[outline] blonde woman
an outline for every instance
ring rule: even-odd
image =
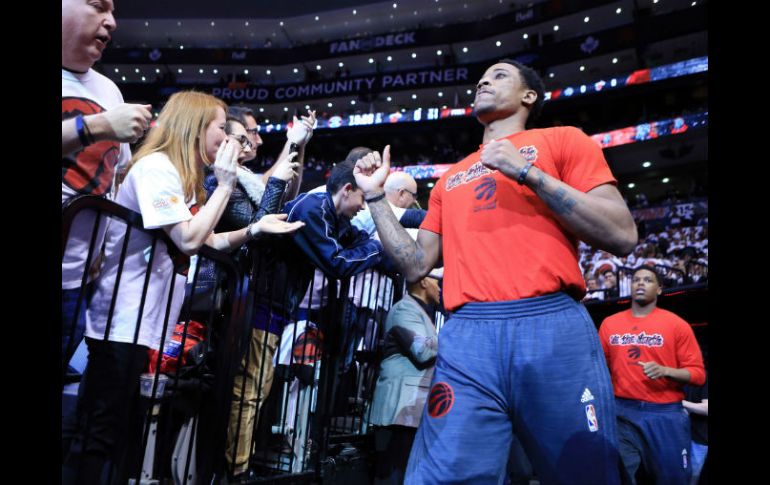
[[[77,451],[83,452],[82,463],[69,471],[77,472],[77,483],[100,483],[105,462],[110,458],[117,464],[129,433],[141,432],[141,426],[130,426],[131,414],[139,408],[135,405],[139,377],[146,365],[148,348],[159,349],[164,325],[172,330],[183,298],[184,278],[176,275],[165,244],[138,230],[129,230],[122,221],[112,220],[106,236],[104,264],[87,312],[86,337],[89,353],[82,393],[78,404],[79,426]],[[241,229],[216,235],[213,230],[225,208],[236,181],[236,165],[242,147],[224,134],[226,104],[210,95],[188,91],[173,94],[160,114],[156,124],[129,164],[117,193],[116,202],[141,214],[145,229],[163,229],[179,249],[188,255],[195,254],[204,243],[223,251],[233,250],[261,233],[291,233],[304,225],[285,223],[279,215],[268,215]],[[203,187],[204,166],[212,165],[219,184],[207,200]],[[121,268],[121,255],[125,243],[126,250]],[[77,460],[71,452],[68,465]],[[201,208],[193,215],[191,208],[197,205]],[[168,301],[173,287],[173,300]],[[119,271],[119,285],[115,291]]]

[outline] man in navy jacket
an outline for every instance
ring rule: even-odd
[[[292,235],[292,239],[313,265],[325,273],[328,277],[340,279],[355,275],[386,260],[381,242],[370,238],[367,233],[354,227],[350,221],[364,206],[364,198],[362,190],[357,186],[353,173],[355,161],[350,155],[345,161],[338,164],[332,169],[326,192],[304,193],[286,204],[284,210],[288,215],[287,221],[303,221],[306,226]]]

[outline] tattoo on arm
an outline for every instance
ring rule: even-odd
[[[569,216],[572,212],[572,210],[576,204],[576,201],[568,196],[566,190],[563,188],[558,188],[552,193],[547,191],[545,187],[545,173],[541,171],[537,171],[538,181],[536,191],[538,194],[555,213],[560,216]]]
[[[376,224],[377,230],[386,252],[393,260],[400,271],[406,276],[416,271],[421,271],[424,264],[424,252],[411,237],[398,221],[395,215],[388,205],[386,201],[382,200],[369,204],[369,209]]]

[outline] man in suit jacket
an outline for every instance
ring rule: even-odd
[[[437,349],[437,335],[433,320],[435,315],[434,306],[440,303],[440,289],[436,279],[429,276],[409,286],[407,295],[390,309],[385,324],[384,354],[375,390],[369,424],[380,427],[375,431],[377,458],[374,484],[403,484],[404,475],[413,440],[418,427],[430,386]]]

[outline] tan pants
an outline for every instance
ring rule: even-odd
[[[273,360],[279,336],[256,329],[252,329],[248,351],[241,361],[239,370],[235,376],[233,393],[227,437],[226,455],[229,466],[234,467],[233,474],[245,472],[248,468],[248,463],[251,449],[253,432],[256,424],[254,420],[270,391],[274,374]]]

